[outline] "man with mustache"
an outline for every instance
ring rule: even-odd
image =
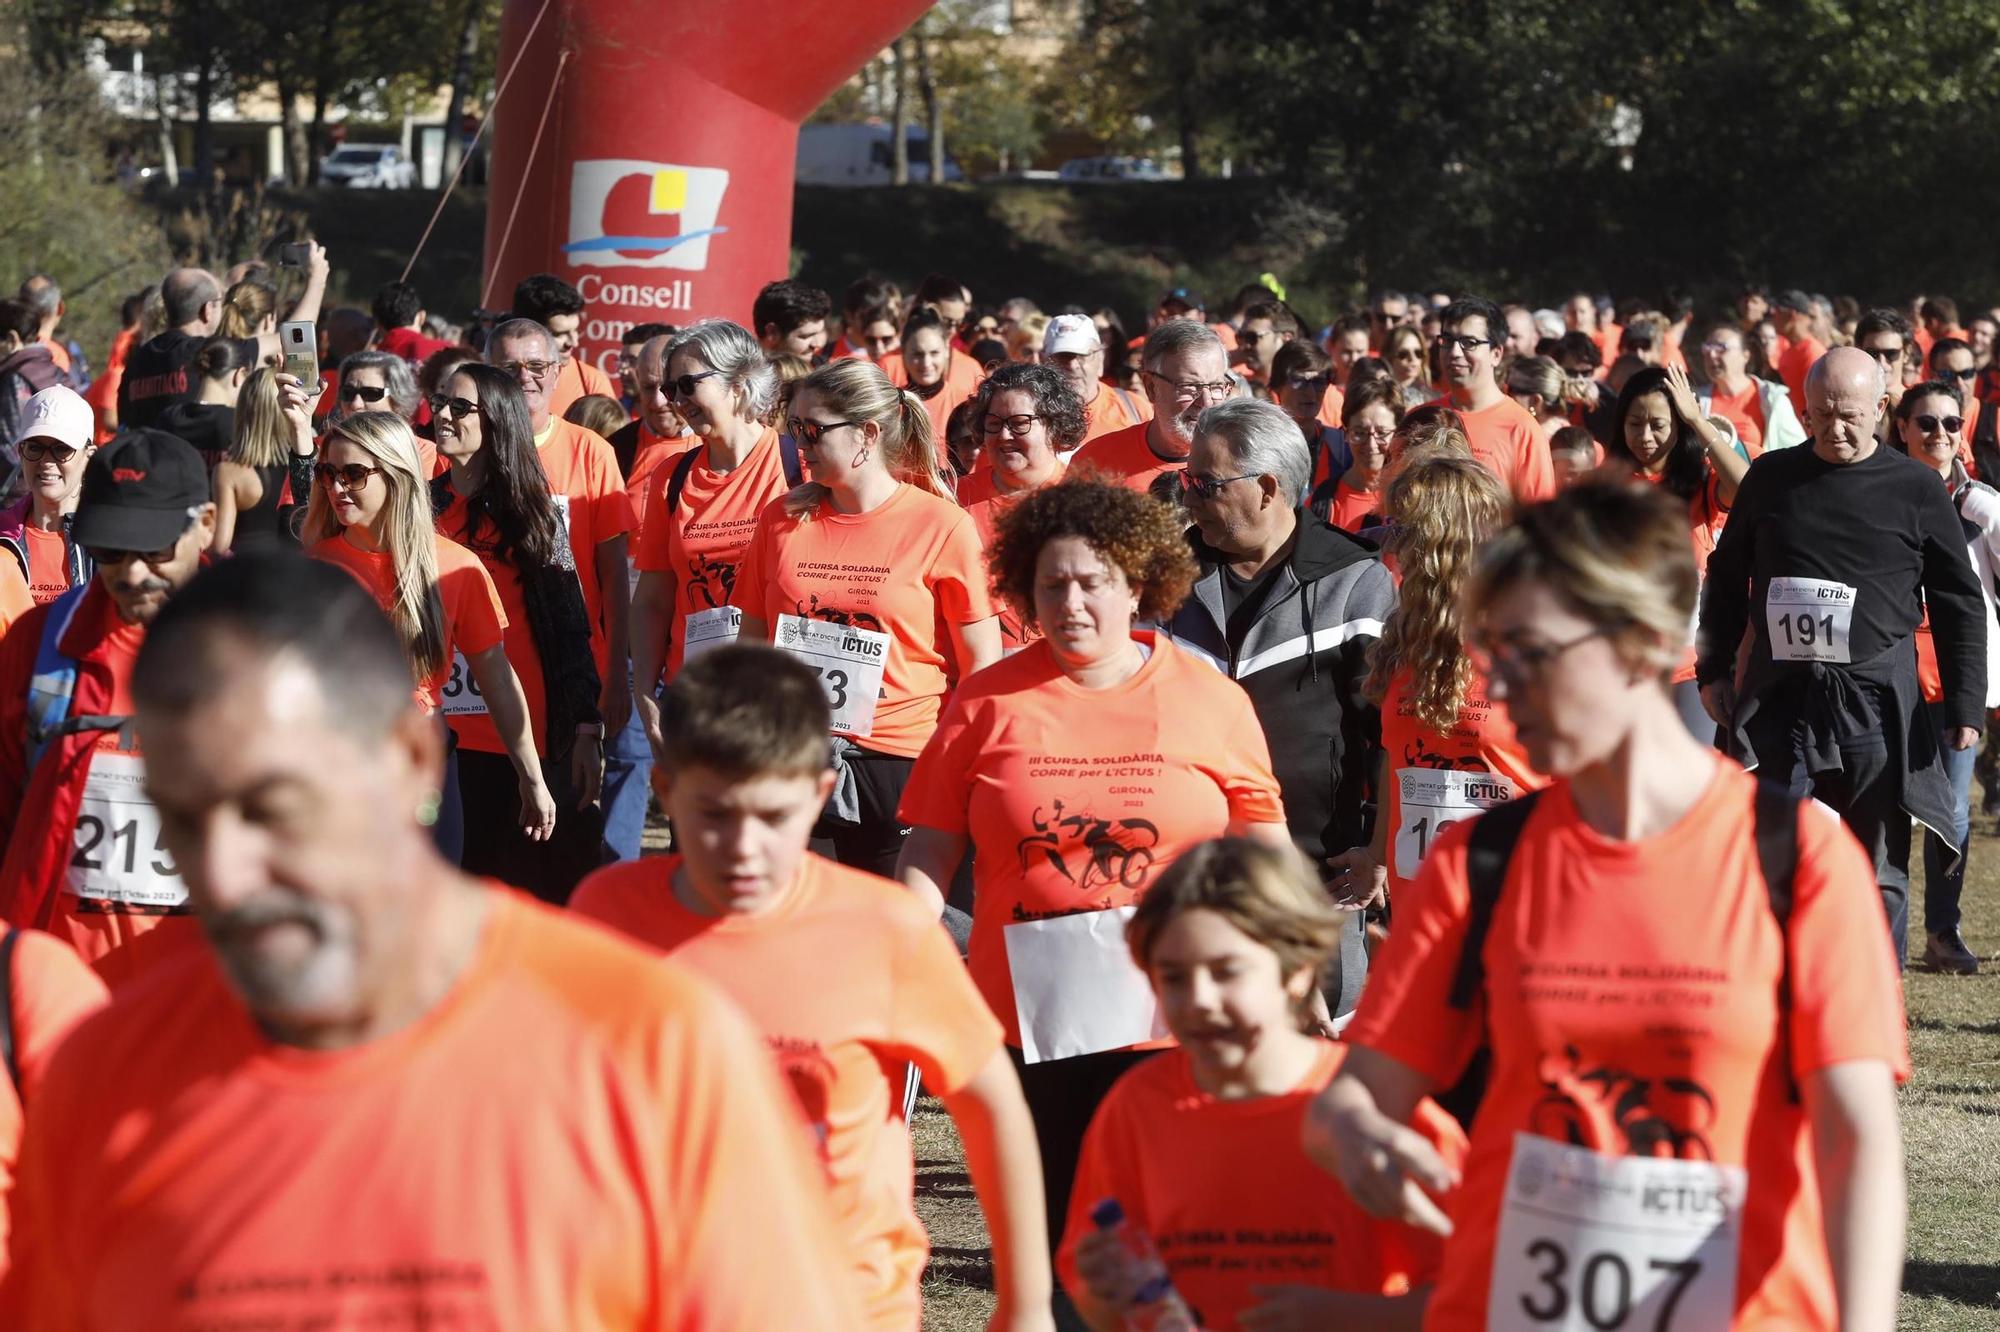
[[[97,451],[85,467],[70,539],[95,562],[94,576],[13,622],[0,646],[0,835],[6,847],[0,866],[0,919],[49,931],[72,945],[115,989],[160,955],[194,940],[184,885],[165,842],[159,814],[144,792],[145,760],[130,723],[132,669],[151,620],[198,568],[215,535],[215,511],[202,458],[188,443],[163,431],[140,428]]]
[[[678,965],[442,861],[429,835],[445,758],[439,728],[415,706],[402,644],[369,595],[341,570],[294,556],[227,560],[197,577],[156,620],[132,677],[139,737],[154,757],[146,781],[209,948],[181,952],[71,1032],[37,1089],[15,1197],[15,1264],[0,1292],[0,1327],[86,1329],[181,1326],[456,1327],[582,1332],[859,1327],[854,1286],[811,1161],[807,1129],[757,1035],[722,995]]]
[[[1143,378],[1153,411],[1150,419],[1089,441],[1072,457],[1071,468],[1094,473],[1101,480],[1145,492],[1159,476],[1184,470],[1197,423],[1204,408],[1229,398],[1232,388],[1228,375],[1228,353],[1215,332],[1193,319],[1169,319],[1157,325],[1146,337],[1142,353]]]

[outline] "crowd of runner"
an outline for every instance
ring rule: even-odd
[[[101,372],[66,334],[58,283],[37,274],[0,305],[0,837],[1,1327],[917,1328],[929,1242],[916,1214],[909,1118],[924,1089],[952,1116],[990,1236],[995,1328],[1887,1329],[1895,1325],[1906,1205],[1894,1086],[1909,1074],[1899,970],[1977,971],[1958,918],[1982,736],[1999,707],[2000,316],[1929,297],[1902,311],[1753,288],[1715,317],[1576,295],[1555,309],[1390,292],[1323,327],[1303,320],[1269,278],[1217,309],[1177,288],[1130,328],[1112,311],[982,302],[954,278],[858,279],[841,297],[776,280],[747,316],[631,328],[608,376],[579,349],[586,302],[557,276],[524,279],[507,310],[452,325],[395,282],[366,311],[326,306],[327,256],[312,244],[297,271],[177,269],[129,301]],[[1920,938],[1909,933],[1912,837],[1924,850]],[[650,812],[672,851],[640,857]]]

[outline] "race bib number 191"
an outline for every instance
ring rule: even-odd
[[[1524,1133],[1516,1134],[1497,1237],[1486,1322],[1489,1329],[1556,1329],[1562,1332],[1709,1332],[1730,1327],[1734,1310],[1741,1218],[1748,1178],[1744,1168],[1701,1161],[1609,1156]]]
[[[1771,578],[1766,595],[1767,633],[1773,660],[1851,664],[1851,631],[1857,588],[1830,580],[1806,578]]]
[[[889,634],[782,613],[777,619],[775,645],[815,669],[832,710],[832,733],[865,738],[871,734],[891,640]]]

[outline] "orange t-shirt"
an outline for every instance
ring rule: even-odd
[[[1315,1064],[1295,1088],[1279,1095],[1220,1101],[1198,1087],[1184,1050],[1166,1050],[1122,1074],[1098,1107],[1082,1145],[1057,1267],[1066,1287],[1079,1289],[1074,1249],[1094,1227],[1089,1213],[1106,1198],[1118,1199],[1130,1223],[1151,1237],[1182,1297],[1211,1332],[1233,1332],[1243,1311],[1261,1302],[1253,1288],[1293,1284],[1360,1294],[1398,1295],[1434,1281],[1443,1241],[1413,1227],[1373,1218],[1319,1171],[1301,1146],[1306,1113],[1344,1061],[1346,1047],[1322,1040]],[[1453,1169],[1462,1164],[1466,1143],[1458,1124],[1426,1098],[1415,1113],[1416,1126]]]
[[[1145,423],[1153,416],[1149,400],[1143,395],[1100,382],[1096,396],[1084,405],[1085,427],[1084,443]]]
[[[1320,424],[1338,429],[1343,427],[1344,390],[1336,385],[1329,385],[1325,393],[1317,419]]]
[[[532,634],[519,570],[494,554],[496,537],[489,525],[482,528],[481,540],[471,540],[468,531],[468,507],[464,497],[453,494],[446,510],[437,518],[437,530],[473,553],[485,571],[500,604],[504,652],[526,696],[530,726],[537,753],[546,756],[546,681],[537,645]],[[445,716],[463,748],[489,754],[507,754],[507,749],[479,695],[468,690],[445,704]]]
[[[1711,391],[1710,412],[1730,421],[1752,460],[1761,455],[1766,425],[1758,381],[1751,379],[1741,393],[1726,396],[1718,388]]]
[[[1358,533],[1369,518],[1380,511],[1384,498],[1380,491],[1363,491],[1352,488],[1343,477],[1337,484],[1329,513],[1330,525],[1345,531]]]
[[[976,393],[984,377],[981,367],[971,356],[955,348],[948,348],[947,365],[942,385],[930,398],[919,398],[924,404],[941,451],[950,415],[958,406]],[[891,384],[899,388],[909,388],[908,372],[902,352],[898,350],[885,356],[879,364]]]
[[[1111,689],[1087,690],[1063,675],[1045,639],[964,680],[909,778],[899,815],[904,822],[969,836],[976,850],[974,915],[969,958],[972,975],[1016,1047],[1021,1039],[1004,932],[1009,923],[1128,907],[1180,852],[1235,825],[1285,821],[1264,735],[1247,694],[1235,682],[1150,631],[1133,635],[1151,654],[1134,676]]]
[[[17,1214],[17,1264],[1,1297],[10,1327],[475,1327],[499,1329],[852,1328],[856,1323],[845,1255],[813,1176],[805,1133],[753,1030],[712,987],[635,946],[494,886],[477,951],[444,997],[410,1026],[355,1048],[326,1053],[276,1045],[263,1036],[205,948],[127,991],[75,1030],[52,1062],[28,1128]]]
[[[1459,412],[1465,423],[1465,431],[1473,456],[1506,484],[1519,504],[1532,503],[1555,496],[1556,489],[1546,434],[1528,411],[1510,397],[1503,396],[1483,410],[1473,410],[1446,397],[1435,401]]]
[[[30,520],[22,529],[29,562],[29,590],[34,604],[41,605],[53,602],[70,588],[67,560],[67,541],[61,532],[44,531]]]
[[[1468,917],[1467,822],[1449,830],[1429,857],[1374,966],[1348,1037],[1419,1071],[1434,1086],[1450,1086],[1483,1041],[1494,1057],[1460,1189],[1445,1201],[1455,1225],[1425,1326],[1448,1330],[1484,1328],[1499,1224],[1516,1134],[1532,1134],[1612,1156],[1674,1156],[1748,1170],[1738,1247],[1734,1327],[1833,1329],[1836,1318],[1807,1120],[1788,1090],[1784,1058],[1799,1079],[1845,1060],[1879,1060],[1908,1076],[1902,1005],[1871,863],[1851,835],[1823,808],[1802,808],[1789,940],[1772,913],[1753,844],[1751,776],[1721,757],[1707,791],[1669,830],[1637,842],[1613,841],[1585,825],[1564,782],[1542,796],[1515,849],[1484,951],[1485,999],[1463,1012],[1448,1005]],[[1789,947],[1791,1012],[1777,1004]]]
[[[646,507],[651,518],[639,532],[634,566],[641,571],[665,574],[671,579],[672,597],[666,677],[672,679],[684,660],[685,616],[730,604],[738,571],[765,507],[788,492],[777,431],[769,428],[733,470],[721,473],[710,467],[706,444],[688,477],[674,512],[666,509],[665,492],[680,461],[656,471]]]
[[[1687,501],[1690,542],[1699,580],[1705,580],[1706,564],[1713,553],[1728,519],[1730,509],[1720,500],[1718,475],[1712,468],[1707,470],[1703,488]],[[1694,640],[1696,623],[1690,623],[1688,641],[1671,678],[1672,683],[1680,684],[1695,680],[1697,650]],[[1635,468],[1631,475],[1637,480],[1656,486],[1662,483],[1664,473],[1651,473]]]
[[[951,501],[901,483],[890,499],[864,515],[840,514],[825,500],[808,520],[787,515],[782,498],[765,506],[740,564],[729,601],[749,615],[762,619],[776,641],[782,614],[886,633],[890,638],[881,689],[870,735],[853,737],[865,749],[914,759],[936,726],[946,688],[949,644],[943,626],[975,624],[995,616],[981,544],[971,519]]]
[[[839,1225],[852,1246],[871,1327],[913,1329],[921,1319],[919,1281],[930,1247],[914,1209],[910,1137],[901,1113],[904,1067],[914,1062],[933,1094],[950,1095],[966,1085],[998,1052],[1002,1035],[935,916],[895,883],[808,854],[791,888],[771,907],[752,915],[701,916],[680,903],[670,885],[681,858],[654,858],[602,868],[580,884],[570,905],[573,912],[604,922],[710,981],[739,1005],[763,1035],[817,1135]]]
[[[1808,335],[1788,345],[1781,355],[1777,369],[1789,392],[1795,412],[1802,423],[1810,418],[1805,393],[1805,381],[1812,366],[1828,349],[1814,337]]]
[[[639,440],[625,488],[633,513],[632,542],[634,556],[644,530],[646,505],[651,497],[653,476],[662,466],[670,463],[701,444],[700,437],[692,434],[668,438],[653,435],[642,422],[639,428]],[[636,584],[638,568],[635,558],[631,565],[632,581]]]
[[[995,483],[991,466],[962,479],[958,494],[959,502],[973,522],[983,547],[990,549],[996,538],[998,522],[1003,514],[1032,489],[1002,494]],[[1029,624],[1003,599],[995,587],[993,595],[994,606],[999,615],[1004,650],[1011,652],[1041,637],[1039,628]],[[1057,473],[1048,484],[1060,481],[1066,469],[1059,464]]]
[[[444,661],[437,673],[417,687],[417,700],[426,713],[436,713],[443,705],[445,688],[450,687],[455,698],[474,686],[468,670],[453,657],[476,655],[502,643],[509,620],[491,576],[471,550],[441,535],[436,535],[437,587],[443,614]],[[347,570],[375,599],[386,614],[396,601],[396,572],[386,551],[366,552],[337,534],[312,545],[308,554]]]
[[[1094,471],[1099,479],[1144,493],[1160,475],[1185,470],[1186,458],[1165,459],[1156,454],[1148,441],[1149,422],[1133,425],[1091,440],[1071,456],[1070,465],[1080,475]]]
[[[1456,722],[1446,733],[1433,730],[1416,716],[1411,672],[1404,667],[1393,674],[1381,711],[1381,737],[1386,767],[1378,817],[1388,818],[1387,865],[1392,891],[1412,881],[1431,847],[1451,824],[1482,809],[1548,785],[1549,779],[1535,770],[1517,741],[1505,708],[1487,699],[1487,682],[1475,670],[1461,702]]]
[[[11,1192],[23,1137],[23,1101],[35,1095],[52,1053],[74,1025],[106,1002],[107,992],[104,982],[68,947],[45,933],[23,929],[13,951],[12,969],[7,978],[14,1057],[22,1085],[17,1088],[11,1079],[0,1077],[0,1276],[5,1273],[9,1218],[7,1196]]]
[[[551,421],[550,433],[536,441],[550,491],[565,518],[576,570],[592,631],[592,644],[601,680],[607,675],[609,658],[602,592],[598,578],[599,545],[633,530],[632,507],[612,448],[604,439],[593,432],[557,417]]]
[[[0,635],[36,604],[26,578],[17,561],[10,559],[0,559]]]
[[[555,381],[548,393],[550,414],[559,419],[578,398],[590,395],[600,395],[616,399],[620,396],[617,388],[604,372],[572,355],[564,359]]]

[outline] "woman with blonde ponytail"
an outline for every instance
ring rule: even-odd
[[[333,426],[322,447],[302,537],[310,555],[344,567],[375,597],[405,642],[420,705],[433,714],[443,711],[445,698],[470,690],[481,694],[505,740],[519,779],[521,826],[532,839],[546,839],[555,821],[555,809],[536,756],[525,695],[502,646],[506,619],[492,579],[471,551],[437,534],[432,524],[428,485],[422,476],[415,438],[406,421],[391,413],[361,413]],[[449,773],[435,824],[441,849],[455,861],[462,846],[463,826],[455,785]]]
[[[1000,658],[999,622],[983,563],[983,548],[971,519],[953,502],[941,477],[930,417],[921,400],[894,387],[874,363],[859,359],[831,362],[796,385],[785,431],[796,441],[811,478],[763,510],[736,578],[730,602],[742,612],[741,638],[771,640],[818,669],[833,709],[841,780],[818,830],[842,863],[891,876],[906,831],[895,815],[912,762],[936,728],[949,678],[966,676]]]

